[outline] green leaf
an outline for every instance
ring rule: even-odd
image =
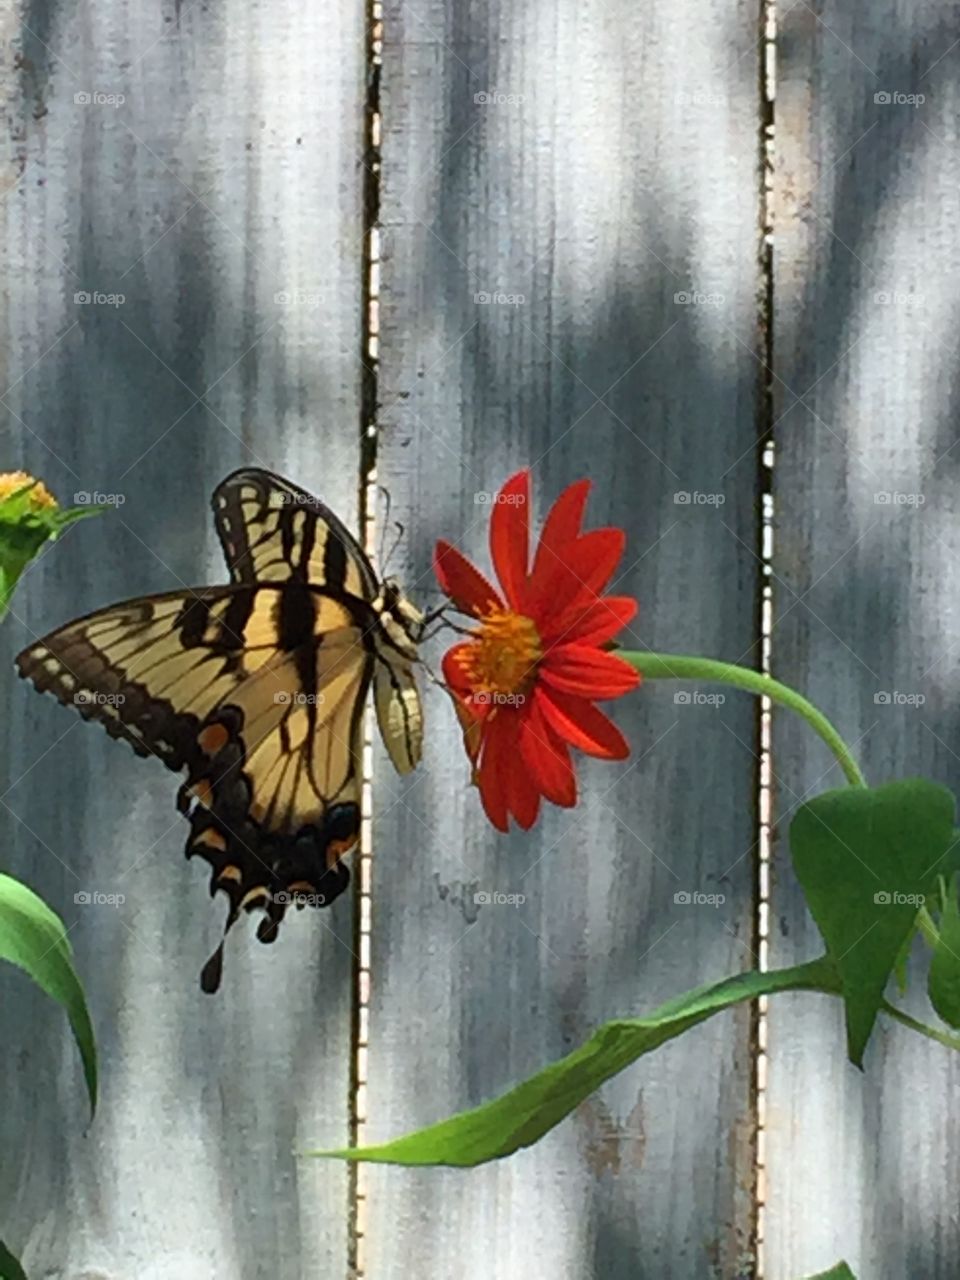
[[[584,1045],[495,1100],[383,1145],[307,1153],[316,1156],[408,1165],[445,1165],[468,1167],[508,1155],[539,1140],[597,1088],[635,1060],[720,1011],[742,1001],[784,990],[819,990],[839,995],[839,980],[826,956],[798,967],[763,973],[752,971],[697,989],[669,1002],[646,1018],[612,1021],[599,1028]]]
[[[16,1257],[8,1249],[0,1239],[0,1280],[27,1280],[26,1275]]]
[[[945,787],[920,779],[894,782],[875,789],[851,787],[822,794],[800,808],[791,825],[790,837],[794,866],[808,904],[840,976],[845,1004],[849,1058],[859,1067],[893,967],[926,898],[933,893],[944,856],[953,839],[954,798]]]
[[[808,1280],[856,1280],[856,1278],[846,1262],[842,1261],[825,1272],[817,1273],[817,1275],[809,1277]]]
[[[960,1028],[960,913],[957,902],[955,887],[952,880],[948,886],[939,925],[939,938],[932,957],[928,978],[928,991],[931,1003],[941,1019],[953,1028]]]
[[[78,520],[101,513],[104,508],[99,505],[63,509],[56,506],[36,506],[32,494],[37,482],[33,481],[0,500],[0,618],[5,613],[15,588],[22,574],[46,542],[56,539],[65,529]]]
[[[9,876],[0,874],[0,957],[24,969],[42,989],[62,1004],[68,1015],[81,1056],[92,1112],[96,1107],[97,1079],[96,1049],[92,1027],[82,987],[73,966],[71,950],[62,921],[30,888]]]

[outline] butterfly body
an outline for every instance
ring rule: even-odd
[[[231,583],[129,601],[78,619],[24,650],[16,661],[21,674],[128,743],[142,756],[157,755],[170,769],[187,772],[176,801],[191,825],[186,856],[200,855],[211,864],[210,891],[223,890],[229,899],[228,930],[242,910],[264,910],[257,937],[271,943],[289,905],[326,906],[347,888],[350,875],[342,860],[359,839],[363,708],[371,685],[382,734],[397,769],[405,773],[419,761],[422,726],[414,674],[423,616],[394,583],[380,584],[360,546],[331,511],[304,491],[266,472],[245,469],[225,479],[212,496],[215,520],[230,570]],[[222,943],[201,975],[205,990],[218,988],[222,963]]]

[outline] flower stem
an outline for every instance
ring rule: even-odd
[[[765,674],[733,664],[694,656],[618,650],[617,655],[636,669],[647,679],[684,679],[726,684],[768,698],[797,712],[829,747],[851,785],[866,786],[865,780],[849,748],[835,728],[819,710],[798,692]]]

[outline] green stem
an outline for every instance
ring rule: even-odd
[[[949,1048],[960,1051],[960,1038],[927,1025],[914,1019],[885,1000],[881,1004],[882,1010],[890,1017],[916,1032]]]
[[[768,698],[797,712],[829,747],[851,785],[866,786],[865,780],[849,748],[835,728],[817,708],[795,690],[760,672],[728,663],[694,656],[618,650],[616,655],[637,669],[647,679],[684,679],[726,684]]]

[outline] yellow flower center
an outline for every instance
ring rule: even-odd
[[[533,683],[537,664],[542,656],[541,641],[534,622],[528,617],[507,610],[493,609],[484,618],[479,626],[471,633],[477,638],[457,658],[476,695],[507,695],[524,693]]]
[[[51,495],[42,482],[37,481],[30,475],[23,471],[16,471],[11,473],[0,473],[0,502],[9,497],[14,493],[30,485],[34,485],[29,494],[29,504],[36,510],[47,508],[57,509],[58,504],[55,498]]]

